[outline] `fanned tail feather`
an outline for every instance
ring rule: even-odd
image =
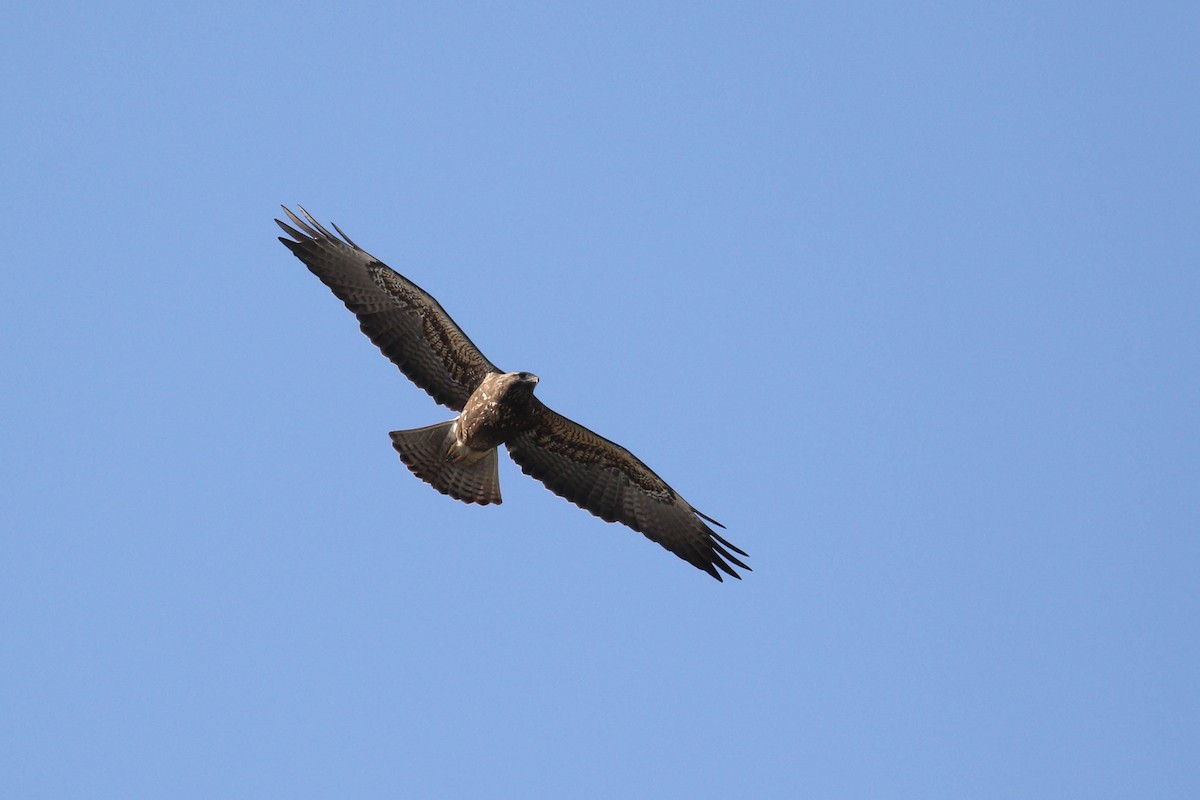
[[[464,502],[485,505],[502,503],[499,483],[497,450],[493,449],[477,458],[452,458],[455,442],[455,420],[422,428],[390,432],[391,440],[403,463],[417,476],[442,493]]]

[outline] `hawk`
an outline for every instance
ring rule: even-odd
[[[546,407],[533,393],[540,378],[528,372],[502,372],[486,358],[432,296],[359,247],[336,224],[332,234],[301,207],[303,219],[284,206],[290,224],[275,220],[290,238],[278,237],[357,317],[363,332],[411,381],[458,415],[454,419],[427,427],[390,432],[392,444],[409,470],[441,492],[461,501],[483,505],[502,503],[498,475],[498,449],[502,444],[524,473],[541,481],[549,490],[608,522],[620,522],[721,581],[722,573],[741,579],[733,567],[751,569],[737,557],[748,555],[706,525],[724,526],[695,509],[629,451]]]

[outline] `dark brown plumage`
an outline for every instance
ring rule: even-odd
[[[357,246],[334,224],[334,236],[301,207],[302,219],[285,207],[291,225],[275,220],[290,238],[279,238],[358,318],[362,330],[403,373],[441,404],[461,413],[453,420],[419,429],[391,432],[393,444],[407,468],[438,490],[462,501],[483,504],[501,503],[497,466],[498,447],[503,444],[522,471],[544,483],[552,491],[608,522],[621,522],[721,581],[721,572],[740,578],[731,565],[750,570],[737,556],[747,556],[704,523],[720,524],[693,508],[629,451],[549,409],[532,394],[539,378],[527,372],[504,373],[487,360],[433,297]]]

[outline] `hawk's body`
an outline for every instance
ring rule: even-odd
[[[549,489],[603,519],[623,523],[720,580],[722,572],[740,578],[730,565],[750,569],[733,554],[745,555],[704,523],[720,524],[695,510],[645,465],[625,449],[552,411],[532,395],[539,378],[527,372],[504,373],[489,362],[431,296],[356,245],[335,226],[340,238],[326,230],[301,208],[304,219],[284,208],[294,227],[276,220],[290,238],[279,239],[357,315],[363,332],[414,382],[442,404],[461,413],[453,420],[424,428],[391,432],[393,445],[412,472],[442,492],[460,500],[484,505],[501,502],[497,469],[497,448],[503,444],[524,472],[543,482]]]

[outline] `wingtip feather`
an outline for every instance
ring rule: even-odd
[[[693,512],[699,516],[699,517],[708,522],[718,526],[722,529],[726,529],[726,526],[712,518],[701,512],[693,508]]]
[[[331,223],[334,229],[342,238],[347,244],[356,249],[361,250],[361,248],[347,235],[338,227],[336,223]]]

